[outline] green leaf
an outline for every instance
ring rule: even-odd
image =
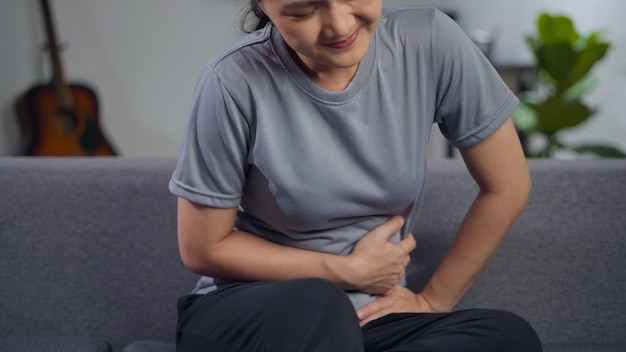
[[[610,47],[610,45],[605,43],[598,43],[586,47],[579,52],[577,60],[568,78],[570,82],[575,82],[587,75],[590,70],[596,63],[604,58]]]
[[[581,100],[582,96],[590,92],[593,88],[597,86],[598,82],[598,78],[593,76],[589,75],[578,81],[573,85],[563,94],[563,98],[569,101]]]
[[[617,148],[605,145],[582,145],[584,146],[579,146],[571,148],[572,149],[579,153],[591,153],[604,158],[626,158],[626,154]]]
[[[562,91],[570,87],[572,83],[570,80],[570,74],[576,65],[578,59],[578,55],[568,43],[553,43],[555,44],[545,45],[539,49],[539,54],[543,63],[542,69],[551,76],[558,92]]]
[[[579,101],[570,102],[557,96],[551,96],[539,104],[528,104],[536,111],[538,118],[537,130],[550,137],[560,131],[560,130],[576,126],[588,120],[595,112]]]
[[[580,40],[574,45],[577,50],[581,50],[586,47],[591,46],[602,43],[601,40],[605,36],[606,32],[605,30],[596,30],[588,32],[587,34],[581,36]]]
[[[572,45],[578,41],[580,37],[579,33],[576,30],[571,19],[565,16],[559,15],[553,16],[547,13],[542,13],[537,20],[537,27],[540,41],[547,45],[562,43]]]

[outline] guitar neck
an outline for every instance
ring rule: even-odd
[[[52,83],[54,88],[55,96],[58,106],[63,109],[71,110],[74,104],[70,90],[65,79],[65,75],[61,61],[57,37],[55,32],[55,28],[53,20],[51,7],[48,0],[40,0],[40,1],[47,39],[48,48],[50,55],[52,71]]]

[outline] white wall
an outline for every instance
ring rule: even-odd
[[[68,45],[62,56],[68,80],[88,83],[97,91],[101,105],[100,120],[107,135],[124,155],[169,156],[176,155],[180,142],[195,82],[202,64],[239,36],[233,20],[239,10],[240,2],[231,0],[49,0],[53,6],[59,39]],[[0,81],[0,155],[13,153],[17,145],[18,129],[13,111],[14,99],[33,83],[49,77],[48,56],[39,50],[44,37],[38,0],[0,0],[0,46],[1,50]]]
[[[107,135],[124,155],[141,156],[175,156],[178,150],[196,78],[202,64],[239,36],[234,20],[244,0],[50,0],[53,6],[59,37],[67,47],[63,54],[64,67],[70,81],[87,82],[97,91],[101,105],[100,120]],[[592,2],[569,0],[532,0],[520,1],[484,0],[384,0],[390,6],[412,6],[433,5],[456,11],[460,23],[465,27],[489,30],[498,25],[503,31],[494,49],[494,61],[502,63],[531,63],[531,58],[522,40],[523,35],[531,31],[536,14],[541,10],[560,11],[572,16],[582,28],[609,28],[614,48],[596,72],[600,79],[600,86],[589,98],[589,103],[602,109],[592,122],[565,135],[571,141],[604,141],[618,144],[626,151],[626,96],[622,87],[626,86],[626,22],[622,18],[626,10],[626,3],[621,0],[600,0]],[[39,49],[44,37],[37,0],[1,0],[0,6],[0,155],[14,154],[18,141],[18,131],[13,106],[14,99],[33,83],[49,77],[48,56]]]

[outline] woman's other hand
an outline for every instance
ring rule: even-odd
[[[392,243],[388,240],[401,229],[404,224],[404,219],[400,216],[395,216],[390,219],[364,236],[355,246],[351,254],[345,258],[344,280],[348,283],[349,288],[371,294],[382,294],[393,288],[405,273],[406,268],[410,261],[409,253],[415,248],[416,244],[413,236],[409,234],[406,238],[397,243]]]
[[[436,311],[421,294],[415,294],[408,289],[402,286],[397,285],[375,300],[361,307],[357,312],[360,322],[361,327],[371,321],[392,313],[433,313]]]

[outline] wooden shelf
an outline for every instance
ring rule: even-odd
[[[536,69],[533,65],[511,64],[494,64],[494,66],[502,78],[512,91],[516,93],[530,90],[537,84],[537,73]]]

